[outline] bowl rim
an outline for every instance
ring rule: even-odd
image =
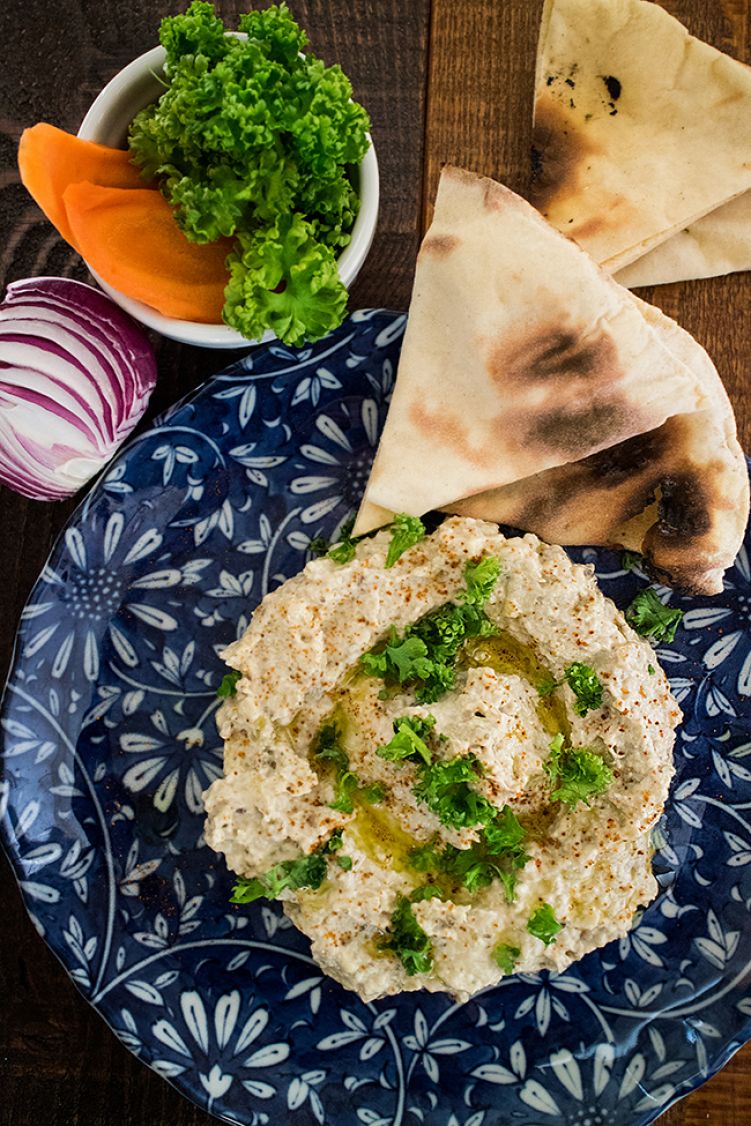
[[[267,330],[260,339],[250,340],[226,324],[208,324],[169,317],[142,302],[127,296],[105,281],[87,262],[87,267],[100,288],[132,316],[147,327],[175,341],[211,348],[249,348],[278,339],[272,330]],[[357,275],[371,247],[377,223],[380,190],[378,163],[372,137],[368,132],[369,146],[359,166],[360,209],[353,225],[351,239],[337,259],[338,274],[348,289]],[[105,117],[112,107],[125,99],[135,82],[149,74],[155,76],[163,67],[167,51],[159,45],[139,55],[114,75],[95,98],[85,115],[77,133],[80,139],[101,143],[101,129]]]

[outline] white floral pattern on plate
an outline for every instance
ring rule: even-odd
[[[2,718],[4,753],[0,798],[1,831],[33,920],[82,990],[132,1051],[217,1116],[229,1122],[333,1126],[491,1126],[503,1117],[520,1126],[553,1122],[642,1126],[716,1070],[751,1034],[751,652],[751,581],[747,542],[717,599],[684,599],[661,588],[661,596],[688,611],[674,643],[658,651],[686,714],[677,749],[677,775],[668,810],[656,836],[656,868],[662,891],[629,935],[560,974],[514,976],[464,1006],[423,993],[366,1005],[320,974],[303,939],[274,904],[229,908],[230,876],[202,840],[201,792],[221,768],[221,750],[212,719],[223,668],[216,652],[243,630],[262,595],[304,566],[314,536],[334,537],[361,495],[391,393],[405,317],[368,310],[354,315],[331,338],[297,353],[276,345],[252,353],[200,389],[127,447],[77,511],[34,589],[24,614]],[[614,554],[584,549],[571,555],[595,564],[602,588],[623,607],[647,580],[638,570],[625,572]]]

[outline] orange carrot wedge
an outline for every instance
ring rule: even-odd
[[[146,186],[128,152],[83,140],[46,123],[40,123],[23,131],[19,144],[18,163],[22,182],[47,217],[69,243],[78,249],[63,206],[63,193],[69,184],[85,180],[98,185],[126,189],[141,189]]]
[[[64,191],[63,200],[68,222],[79,251],[90,267],[108,283],[124,294],[151,306],[167,316],[206,323],[220,323],[228,274],[224,262],[233,244],[228,238],[204,246],[190,243],[176,223],[170,206],[157,189],[120,189],[81,182],[70,184]]]

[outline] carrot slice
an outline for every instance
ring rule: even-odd
[[[170,206],[157,189],[119,189],[86,182],[71,183],[64,191],[63,198],[67,219],[81,254],[91,268],[108,283],[125,295],[151,306],[167,316],[206,323],[220,323],[228,274],[225,261],[233,242],[227,239],[204,245],[190,243],[177,224]]]
[[[40,123],[23,131],[19,144],[18,163],[22,182],[47,217],[69,243],[78,249],[63,206],[63,193],[69,184],[85,180],[98,185],[126,189],[144,189],[145,183],[127,151],[116,149],[81,139],[46,123]]]

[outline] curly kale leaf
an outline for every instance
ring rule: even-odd
[[[360,201],[350,174],[367,150],[369,121],[365,110],[351,99],[352,87],[338,66],[328,67],[306,50],[307,38],[283,3],[250,13],[239,20],[246,38],[229,36],[211,4],[195,0],[184,14],[163,19],[159,35],[165,50],[167,87],[159,100],[136,115],[130,127],[129,144],[133,158],[145,177],[156,179],[186,237],[200,244],[234,236],[239,243],[230,260],[231,275],[224,312],[226,322],[251,339],[270,329],[291,346],[320,338],[342,321],[347,295],[337,276],[335,254],[349,242]]]
[[[274,225],[252,235],[238,234],[237,247],[228,257],[230,277],[225,293],[224,320],[248,339],[259,339],[268,328],[289,346],[300,346],[307,340],[319,339],[340,324],[346,307],[347,292],[338,275],[335,255],[331,248],[316,240],[310,224],[298,214],[279,216]]]

